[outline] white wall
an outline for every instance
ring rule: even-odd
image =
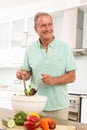
[[[10,86],[13,87],[14,87],[14,80],[16,80],[16,73],[19,68],[10,68],[6,67],[8,68],[0,68],[0,83],[1,85],[5,85],[5,84]]]
[[[69,90],[72,91],[82,92],[80,91],[85,92],[87,93],[87,56],[78,56],[76,57],[75,57],[77,65],[76,76],[76,81],[73,83],[69,84]]]

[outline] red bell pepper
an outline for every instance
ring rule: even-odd
[[[56,127],[56,122],[55,121],[50,119],[51,120],[48,120],[49,129],[55,129]]]
[[[27,116],[26,119],[25,123],[24,121],[24,126],[29,130],[34,130],[39,127],[39,124],[40,118],[36,117],[38,116],[30,115],[32,116]]]

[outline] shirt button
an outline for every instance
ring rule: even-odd
[[[48,64],[48,61],[46,59],[45,64]]]

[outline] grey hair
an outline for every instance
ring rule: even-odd
[[[50,14],[46,12],[39,12],[35,15],[34,20],[34,26],[37,26],[38,24],[38,18],[41,16],[49,16],[51,18],[52,22],[53,22],[52,18]]]

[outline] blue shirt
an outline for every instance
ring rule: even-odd
[[[40,43],[40,41],[38,40],[34,42],[29,45],[28,46],[26,50],[25,55],[23,67],[23,69],[28,71],[32,70],[31,85],[32,87],[36,87],[40,84],[41,86],[38,92],[39,95],[44,95],[48,97],[47,102],[45,109],[46,111],[50,111],[62,109],[67,108],[69,105],[69,100],[68,93],[67,84],[59,85],[47,86],[43,83],[39,83],[41,82],[41,74],[48,74],[55,77],[60,76],[61,76],[67,72],[76,69],[76,65],[71,48],[66,44],[62,42],[55,39],[49,44],[48,48],[48,52],[44,49]]]

